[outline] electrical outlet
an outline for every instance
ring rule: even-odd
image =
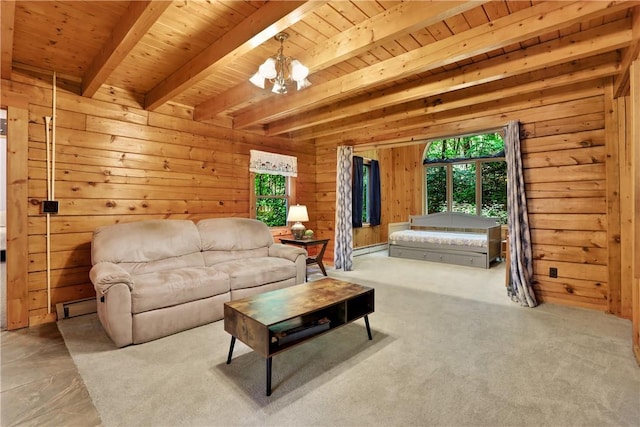
[[[558,272],[557,268],[553,267],[550,267],[549,270],[549,276],[552,278],[557,278],[558,276]]]
[[[45,201],[42,201],[42,213],[57,214],[58,212],[59,205],[58,201],[47,200],[43,200]]]

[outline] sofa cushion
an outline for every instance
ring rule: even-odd
[[[258,258],[250,258],[222,263],[216,264],[215,268],[225,272],[230,277],[230,290],[255,287],[296,277],[296,268],[295,264],[288,260],[282,258],[270,257],[262,257]]]
[[[139,313],[155,309],[172,306],[229,292],[230,288],[230,280],[228,275],[222,271],[205,267],[190,267],[173,270],[160,271],[133,276],[134,284],[132,292],[132,313]]]
[[[205,266],[203,257],[201,252],[197,252],[186,255],[171,257],[154,261],[131,263],[124,262],[119,264],[117,264],[132,275],[139,275],[163,271],[173,270],[192,267],[203,267]]]
[[[104,226],[96,229],[93,234],[92,247],[92,264],[105,261],[116,263],[142,263],[196,253],[201,251],[201,242],[199,233],[195,224],[189,220],[176,220],[162,219],[160,220],[150,220]]]
[[[211,250],[203,252],[202,255],[204,262],[206,266],[211,266],[227,262],[241,259],[266,257],[269,256],[269,248],[265,246],[260,248],[245,250],[223,251]]]
[[[197,227],[200,233],[202,244],[202,250],[207,251],[227,251],[250,250],[270,246],[274,243],[273,238],[269,229],[264,223],[256,219],[242,218],[213,218],[199,221]]]

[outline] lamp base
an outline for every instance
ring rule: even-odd
[[[303,238],[306,228],[300,222],[296,222],[291,228],[292,233],[294,238],[298,240]]]

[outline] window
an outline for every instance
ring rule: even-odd
[[[288,179],[282,175],[265,174],[255,173],[253,181],[255,202],[255,218],[265,223],[270,227],[283,227],[287,225],[286,220],[289,202]]]
[[[370,204],[368,203],[369,197],[370,167],[370,160],[365,159],[363,165],[363,182],[362,201],[363,205],[362,216],[362,224],[369,224],[371,216],[370,208]]]
[[[250,194],[250,216],[259,220],[271,227],[285,227],[289,203],[295,203],[295,177],[297,177],[297,157],[255,150],[250,150],[250,156],[249,165],[251,189]]]
[[[501,223],[507,224],[506,163],[504,156],[504,143],[501,135],[495,132],[484,134],[432,141],[427,148],[424,161],[426,190],[425,212],[430,213],[450,211],[467,213],[482,216],[499,218]]]
[[[358,228],[364,225],[371,226],[375,226],[380,225],[381,217],[381,199],[380,172],[379,161],[372,159],[365,159],[359,156],[353,156],[352,206],[352,224],[354,228]]]

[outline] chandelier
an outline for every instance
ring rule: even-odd
[[[279,94],[287,94],[287,86],[293,82],[297,83],[297,90],[300,90],[311,85],[307,77],[309,73],[309,69],[297,60],[283,55],[283,42],[289,38],[287,33],[282,32],[277,34],[274,38],[280,42],[280,47],[276,55],[268,58],[264,63],[260,65],[258,71],[248,80],[253,84],[263,89],[265,88],[265,81],[267,80],[273,84],[272,92]]]

